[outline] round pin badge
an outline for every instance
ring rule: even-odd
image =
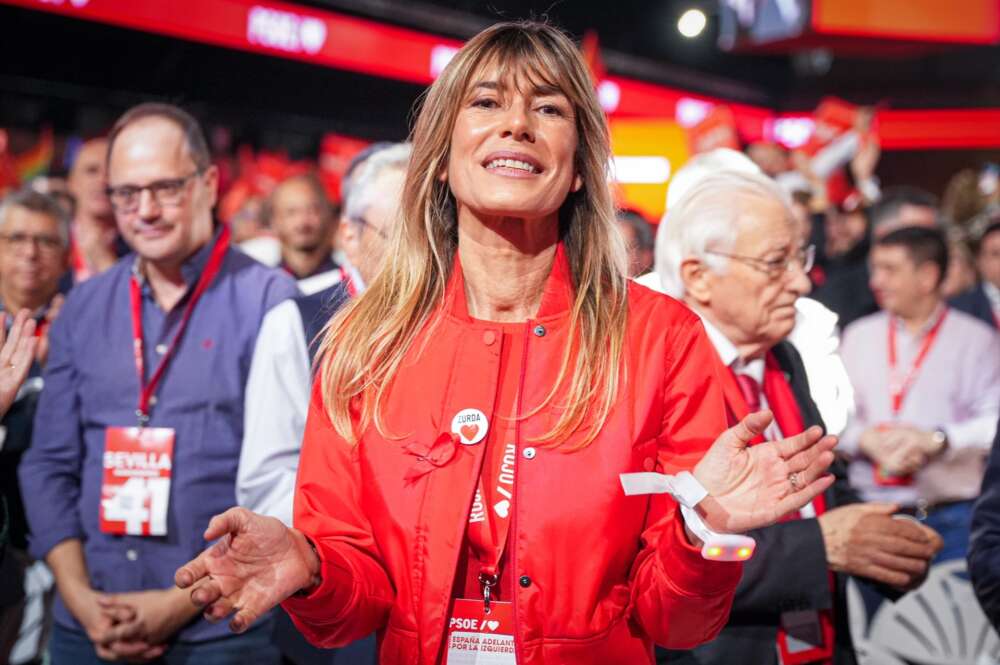
[[[488,420],[484,413],[477,409],[469,408],[462,410],[455,415],[452,421],[451,430],[454,433],[459,435],[461,444],[470,445],[476,444],[484,439],[488,431]]]

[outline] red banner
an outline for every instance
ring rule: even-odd
[[[220,46],[304,61],[309,63],[421,84],[430,84],[458,49],[462,42],[305,6],[260,0],[0,0],[0,4],[12,5]],[[745,143],[761,140],[774,140],[794,148],[807,142],[814,126],[812,117],[804,114],[780,114],[763,107],[732,103],[670,87],[617,76],[607,76],[597,87],[602,106],[611,117],[675,119],[682,127],[693,127],[703,120],[718,106],[724,104],[732,110],[739,138]],[[1000,148],[1000,108],[958,110],[883,110],[878,113],[880,139],[884,149]]]
[[[0,4],[8,4],[236,49],[263,53],[341,69],[423,84],[431,82],[461,44],[457,41],[322,10],[266,0],[50,0],[0,0]]]

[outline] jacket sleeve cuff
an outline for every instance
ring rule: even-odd
[[[71,523],[61,524],[48,524],[43,528],[33,529],[29,539],[29,552],[37,559],[44,560],[48,553],[62,542],[71,539],[86,540],[81,525],[74,519]]]
[[[684,522],[679,511],[676,511],[673,526],[666,529],[658,547],[658,553],[664,571],[674,585],[685,595],[697,597],[709,597],[731,592],[737,585],[741,577],[743,564],[739,562],[724,562],[708,560],[702,557],[700,548],[696,547],[689,542],[684,529]]]
[[[331,624],[338,622],[351,604],[351,596],[355,592],[356,576],[345,558],[331,547],[325,547],[317,543],[316,553],[320,558],[320,583],[312,592],[305,596],[291,596],[283,602],[282,606],[288,613],[293,614],[308,623],[315,625]]]

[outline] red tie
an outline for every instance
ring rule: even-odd
[[[735,376],[740,389],[743,396],[751,413],[758,412],[761,408],[761,388],[759,383],[752,377],[746,374],[738,373]]]

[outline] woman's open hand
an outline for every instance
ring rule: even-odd
[[[7,313],[0,313],[0,417],[6,414],[14,402],[18,392],[28,375],[34,360],[35,349],[38,341],[34,336],[36,324],[27,310],[21,309],[15,317],[8,333],[5,326]]]
[[[320,565],[319,559],[302,533],[287,527],[277,519],[256,514],[243,508],[233,508],[211,520],[205,534],[207,540],[219,540],[175,573],[175,582],[181,589],[192,588],[191,599],[194,604],[204,608],[204,616],[211,621],[218,621],[235,612],[229,628],[236,633],[242,633],[259,617],[294,593],[315,583]]]
[[[770,411],[752,413],[721,435],[694,469],[693,474],[710,494],[697,506],[709,528],[722,533],[741,533],[773,524],[786,514],[801,508],[833,483],[833,477],[826,472],[834,458],[832,450],[836,443],[836,436],[823,436],[820,427],[812,427],[796,436],[749,446],[750,442],[768,426],[772,418]]]

